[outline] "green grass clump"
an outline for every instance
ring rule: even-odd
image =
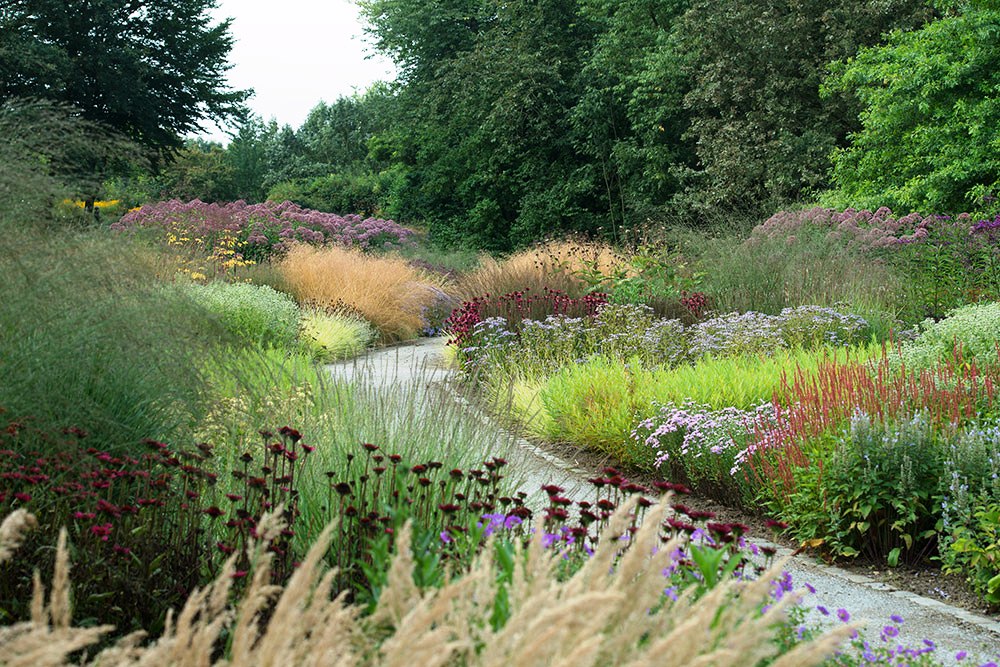
[[[292,298],[266,285],[255,285],[244,283],[213,282],[205,285],[195,283],[185,284],[182,290],[203,307],[217,317],[224,327],[235,336],[251,345],[283,348],[294,344],[297,336],[300,316],[299,308]]]
[[[375,340],[377,333],[373,327],[363,320],[338,313],[331,314],[315,310],[304,313],[300,325],[300,342],[316,361],[328,363],[358,355]]]
[[[801,349],[781,350],[770,356],[741,355],[725,357],[706,356],[694,364],[654,372],[649,390],[654,400],[662,404],[670,403],[679,404],[689,401],[709,406],[714,409],[729,407],[748,409],[772,399],[776,392],[781,394],[784,378],[791,378],[798,368],[807,374],[818,368],[819,364],[827,360],[844,361],[848,359],[864,361],[880,354],[882,348],[873,344],[855,348],[825,347],[807,351]]]
[[[200,374],[202,360],[214,354],[211,342],[227,336],[188,297],[176,291],[165,291],[152,275],[156,261],[148,251],[122,238],[110,238],[98,231],[46,230],[0,225],[0,275],[4,275],[0,313],[0,404],[12,418],[23,419],[41,431],[54,432],[74,426],[89,432],[88,445],[116,452],[131,451],[143,438],[182,439],[203,411]]]
[[[900,352],[900,360],[910,370],[930,369],[943,362],[949,362],[959,354],[962,361],[970,362],[974,360],[978,363],[996,363],[998,359],[997,343],[1000,339],[1000,303],[993,302],[967,305],[950,311],[947,317],[937,322],[928,319],[920,325],[921,332],[916,340],[903,345]]]
[[[539,397],[547,417],[538,419],[546,427],[545,437],[560,442],[568,442],[609,454],[619,460],[633,462],[636,454],[628,442],[628,436],[636,420],[636,416],[648,408],[651,399],[647,391],[650,374],[637,364],[630,366],[622,361],[601,356],[595,356],[583,364],[567,366],[549,378],[540,389]]]

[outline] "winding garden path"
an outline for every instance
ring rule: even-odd
[[[884,645],[881,637],[886,626],[893,625],[892,616],[903,617],[899,636],[888,640],[888,646],[900,644],[913,649],[923,648],[925,639],[934,643],[936,659],[951,665],[960,651],[968,651],[970,655],[961,664],[982,664],[991,660],[1000,664],[1000,621],[955,607],[840,568],[828,566],[807,555],[791,556],[786,566],[797,590],[808,584],[817,591],[807,596],[808,620],[826,624],[838,623],[837,610],[846,609],[855,620],[865,619],[862,636],[874,646]],[[372,351],[359,358],[327,366],[333,377],[349,378],[359,373],[368,373],[387,388],[403,382],[424,384],[427,388],[444,389],[453,399],[464,403],[471,419],[479,420],[494,430],[498,428],[486,413],[445,386],[454,373],[445,366],[443,353],[446,337],[436,337]],[[512,435],[494,451],[483,452],[483,457],[502,456],[509,461],[509,474],[529,496],[528,504],[535,510],[547,505],[547,497],[540,487],[545,484],[557,484],[565,489],[564,496],[582,500],[593,492],[586,480],[597,473]],[[781,556],[791,555],[788,549],[772,544]],[[769,543],[756,539],[758,546]],[[823,615],[820,609],[827,609],[829,616]],[[974,657],[980,657],[982,662],[973,662]]]

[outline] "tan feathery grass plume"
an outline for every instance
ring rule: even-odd
[[[392,342],[416,337],[423,326],[422,309],[431,305],[437,297],[437,280],[415,268],[402,258],[368,255],[356,250],[334,247],[317,248],[306,244],[300,244],[291,248],[280,263],[281,274],[299,302],[311,303],[326,309],[346,308],[359,314],[378,329],[383,342]]]
[[[419,591],[412,585],[411,529],[401,529],[389,582],[375,616],[361,621],[360,610],[330,596],[335,572],[322,573],[322,560],[329,546],[331,528],[323,532],[278,599],[263,631],[257,621],[277,589],[268,583],[270,556],[260,550],[258,571],[235,611],[228,601],[235,560],[229,561],[213,585],[192,595],[178,617],[155,643],[140,647],[138,634],[129,635],[85,664],[103,667],[269,667],[286,666],[385,667],[460,664],[483,667],[581,667],[612,664],[633,667],[660,665],[715,666],[752,664],[777,652],[772,638],[796,596],[788,595],[776,603],[770,598],[771,582],[782,572],[780,562],[758,581],[725,581],[696,600],[688,593],[675,602],[663,598],[663,569],[677,543],[660,544],[658,527],[669,506],[669,496],[648,511],[644,524],[630,537],[628,550],[623,553],[620,538],[631,523],[636,499],[629,500],[613,517],[593,557],[565,583],[558,580],[554,566],[558,557],[542,549],[540,532],[527,547],[517,549],[514,577],[509,586],[510,620],[495,633],[489,625],[497,575],[490,542],[474,560],[470,572],[447,582],[439,590]],[[81,629],[57,626],[66,618],[68,585],[58,583],[47,609],[39,583],[34,621],[0,629],[0,663],[5,666],[65,665],[69,654],[96,642],[108,628]],[[854,629],[846,624],[816,640],[800,645],[772,663],[777,667],[819,665]],[[228,658],[213,659],[222,631],[235,622]],[[63,557],[56,581],[68,581],[68,557]],[[263,532],[272,532],[277,523],[267,519]]]
[[[37,519],[24,509],[18,509],[8,515],[0,525],[0,565],[10,559],[21,544],[27,532],[37,527]]]

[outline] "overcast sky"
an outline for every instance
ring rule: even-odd
[[[248,102],[251,109],[266,121],[273,117],[280,123],[298,128],[315,105],[321,101],[332,102],[341,96],[364,90],[374,81],[394,79],[393,63],[383,58],[366,58],[371,52],[364,39],[357,8],[350,0],[221,0],[214,14],[218,19],[233,18],[231,31],[236,41],[230,57],[233,67],[228,73],[230,86],[237,89],[254,88],[255,94]],[[213,130],[202,136],[227,142],[223,132]]]

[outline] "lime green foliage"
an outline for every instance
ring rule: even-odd
[[[584,364],[567,366],[547,380],[540,392],[541,401],[550,421],[548,437],[556,441],[571,442],[586,448],[591,448],[606,452],[621,460],[627,459],[627,436],[633,426],[637,413],[648,405],[649,401],[645,394],[647,372],[637,370],[635,375],[623,362],[598,356]]]
[[[798,368],[808,373],[825,360],[868,360],[881,352],[879,347],[870,345],[858,348],[822,348],[811,351],[795,350],[781,351],[770,357],[748,356],[706,357],[694,364],[667,369],[644,369],[637,359],[625,360],[596,355],[581,363],[567,365],[545,379],[529,379],[524,374],[493,378],[489,384],[495,405],[510,405],[516,417],[527,421],[529,433],[549,440],[568,442],[610,454],[623,461],[646,467],[653,466],[656,451],[629,436],[640,420],[654,413],[654,404],[683,404],[690,401],[715,409],[730,407],[751,409],[781,394],[785,377],[791,377]]]
[[[286,347],[294,343],[297,335],[300,315],[299,308],[291,297],[268,286],[239,283],[212,282],[206,285],[193,283],[184,285],[183,291],[218,318],[224,327],[234,335],[248,344],[270,347]]]
[[[691,401],[718,409],[729,407],[748,409],[772,399],[776,392],[781,393],[783,378],[792,376],[797,368],[808,374],[826,360],[845,361],[849,359],[864,361],[875,357],[881,350],[875,344],[857,348],[827,347],[809,351],[799,349],[780,351],[769,357],[742,355],[726,357],[706,357],[692,365],[683,365],[673,369],[657,371],[652,378],[653,385],[650,390],[655,400],[662,404],[673,403],[678,405]]]
[[[899,359],[907,368],[915,370],[932,368],[939,363],[951,361],[957,353],[963,361],[975,361],[980,365],[998,362],[997,344],[1000,339],[1000,303],[989,303],[971,304],[951,311],[946,318],[938,322],[928,320],[921,324],[921,332],[917,339],[902,346]]]
[[[894,32],[886,45],[861,51],[857,57],[836,67],[827,83],[830,94],[846,92],[858,96],[865,107],[861,114],[862,130],[852,135],[852,145],[835,155],[833,177],[840,190],[833,195],[840,203],[873,208],[884,204],[898,210],[956,212],[970,209],[988,213],[995,212],[1000,158],[996,145],[1000,137],[1000,71],[994,65],[1000,58],[996,35],[1000,25],[1000,9],[992,2],[967,2],[957,11],[912,32]]]
[[[325,363],[356,356],[375,340],[377,333],[371,325],[358,318],[336,313],[331,314],[321,311],[310,311],[303,315],[300,326],[300,340],[304,348],[318,361]]]

